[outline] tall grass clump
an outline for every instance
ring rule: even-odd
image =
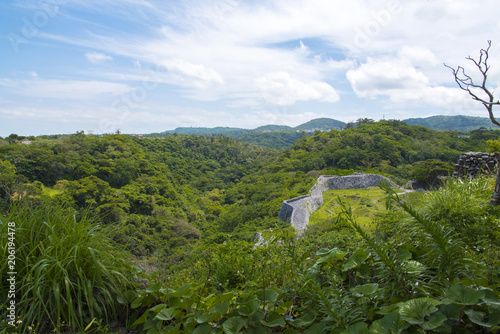
[[[15,237],[16,307],[17,315],[22,322],[18,329],[20,333],[28,333],[28,326],[35,325],[40,333],[52,331],[63,332],[75,332],[82,331],[95,320],[110,323],[117,317],[116,296],[130,285],[132,267],[125,259],[124,253],[113,244],[110,237],[99,230],[87,212],[77,212],[68,206],[52,203],[34,204],[24,200],[13,204],[4,213],[0,213],[0,259],[7,259],[7,246],[8,239],[7,228],[8,222],[15,222]],[[7,272],[11,272],[7,265],[7,261],[2,261],[0,271],[1,291],[8,291]],[[1,313],[5,313],[6,304],[0,306]]]
[[[438,190],[428,194],[423,202],[422,209],[432,220],[437,221],[454,229],[463,239],[467,243],[473,245],[478,250],[486,250],[494,246],[500,247],[500,231],[499,227],[500,207],[494,207],[489,204],[490,197],[493,193],[495,184],[495,178],[480,177],[478,178],[469,180],[451,179],[446,182],[445,186]]]

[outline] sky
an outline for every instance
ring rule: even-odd
[[[80,131],[87,133],[153,133],[184,127],[212,127],[219,126],[251,128],[269,124],[296,126],[315,118],[326,117],[348,122],[362,118],[379,119],[403,119],[436,115],[467,115],[487,117],[486,109],[457,87],[450,69],[445,67],[444,63],[456,68],[459,64],[478,81],[477,70],[467,56],[477,59],[490,40],[488,85],[493,90],[500,85],[500,40],[494,40],[500,33],[500,2],[493,0],[472,1],[468,0],[252,0],[5,0],[0,3],[0,136],[19,135],[64,134]]]

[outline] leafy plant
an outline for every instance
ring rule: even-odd
[[[71,208],[52,203],[41,203],[35,204],[22,201],[11,204],[7,212],[0,215],[0,257],[7,259],[7,230],[9,221],[15,223],[15,236],[16,302],[16,309],[22,322],[19,328],[22,333],[28,333],[27,325],[39,323],[39,330],[43,332],[53,329],[74,331],[83,330],[96,317],[108,323],[117,317],[116,296],[131,283],[133,268],[125,259],[126,255],[110,241],[110,237],[100,232],[98,226],[94,225],[87,212],[76,212]],[[8,287],[5,275],[13,270],[8,270],[7,261],[3,261],[0,270],[2,291],[7,291]],[[1,308],[5,313],[6,303]]]

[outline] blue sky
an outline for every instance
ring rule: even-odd
[[[347,122],[366,117],[374,119],[400,119],[438,115],[462,115],[487,116],[485,109],[457,88],[450,71],[443,64],[464,65],[471,74],[474,70],[465,56],[476,57],[491,39],[489,82],[494,89],[500,84],[500,41],[494,39],[500,33],[500,2],[491,0],[478,2],[457,0],[364,1],[360,0],[286,0],[250,1],[238,0],[170,1],[148,0],[19,0],[0,2],[0,136],[72,133],[83,130],[87,133],[110,133],[119,129],[125,133],[142,133],[159,132],[182,126],[224,126],[252,128],[267,124],[297,125],[315,118],[328,117]]]

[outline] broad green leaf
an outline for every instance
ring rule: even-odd
[[[436,329],[441,326],[444,322],[447,319],[445,315],[439,312],[437,312],[432,314],[426,322],[420,325],[424,330],[432,330]]]
[[[235,295],[235,293],[233,292],[229,292],[222,294],[219,299],[221,301],[219,302],[224,302],[231,301]]]
[[[293,323],[291,324],[295,327],[300,328],[305,328],[309,326],[315,322],[316,316],[313,314],[309,312],[308,312],[301,317],[294,319]]]
[[[427,269],[426,268],[422,263],[415,261],[411,260],[404,263],[404,268],[407,273],[414,274],[418,274],[423,272]]]
[[[253,314],[249,317],[249,322],[256,323],[260,322],[261,320],[265,318],[265,313],[261,310],[259,309]]]
[[[488,323],[489,326],[496,326],[500,325],[500,312],[492,312],[491,309],[488,315],[489,318]]]
[[[238,316],[239,317],[232,317],[227,320],[223,323],[223,329],[225,334],[238,334],[245,324],[246,323],[244,319]]]
[[[246,330],[245,329],[245,334],[266,334],[268,333],[265,327],[259,326],[257,327],[253,327]]]
[[[403,322],[399,313],[399,311],[395,311],[391,313],[386,315],[381,319],[380,323],[381,327],[387,329],[391,330],[396,334],[398,334],[405,330],[408,326],[408,325]]]
[[[438,309],[429,300],[425,299],[414,299],[403,303],[399,311],[402,319],[412,324],[422,324],[425,322],[425,318],[436,311]]]
[[[317,257],[318,256],[323,256],[329,254],[330,254],[331,250],[331,249],[322,248],[320,249],[316,252]]]
[[[212,326],[206,323],[204,323],[197,327],[196,327],[192,333],[193,334],[211,334]]]
[[[324,262],[328,261],[335,258],[339,259],[343,259],[346,253],[336,248],[333,248],[325,253],[321,253],[319,250],[316,254],[317,255],[324,255],[316,261],[316,264],[320,264]]]
[[[149,312],[149,310],[146,310],[143,315],[134,322],[131,326],[134,327],[141,324],[144,324],[148,318]]]
[[[449,288],[445,296],[449,299],[458,304],[463,305],[473,305],[478,303],[481,298],[485,297],[486,293],[482,290],[477,290],[473,288],[464,286],[461,284],[456,284]]]
[[[382,315],[386,315],[391,313],[399,309],[398,305],[394,304],[393,305],[385,306],[381,307],[377,313],[378,314]]]
[[[147,332],[146,334],[157,334],[158,332],[159,331],[155,328],[150,328]]]
[[[162,283],[161,282],[157,282],[148,287],[146,290],[147,293],[152,293],[157,292],[161,289],[162,285]]]
[[[389,330],[383,327],[382,327],[380,318],[379,320],[374,321],[371,325],[369,329],[369,333],[372,334],[390,334]]]
[[[249,316],[258,310],[260,306],[260,303],[256,300],[252,300],[254,301],[250,301],[240,306],[239,310],[238,308],[238,313],[243,316]]]
[[[160,320],[167,321],[173,319],[176,312],[177,311],[176,308],[166,308],[157,314],[155,318]]]
[[[196,320],[194,319],[194,315],[190,314],[189,314],[184,317],[186,317],[183,325],[185,334],[186,333],[191,333],[195,328],[198,324]]]
[[[226,301],[215,305],[212,310],[216,312],[218,312],[222,314],[229,308],[230,304],[231,303]]]
[[[191,290],[192,283],[189,283],[182,286],[178,289],[176,291],[172,291],[169,295],[169,296],[174,297],[181,297],[188,298],[192,296],[193,292],[192,288]]]
[[[293,301],[294,300],[290,300],[281,304],[277,307],[276,307],[275,311],[280,314],[283,315],[289,310],[291,305],[292,305]]]
[[[175,334],[179,332],[182,324],[181,322],[174,327],[171,325],[169,325],[163,328],[162,329],[160,333],[163,334]]]
[[[271,302],[275,302],[278,299],[279,293],[274,290],[268,289],[263,289],[255,292],[255,294],[259,301],[260,301],[263,303]]]
[[[350,289],[350,292],[354,294],[356,296],[360,297],[364,295],[370,295],[376,292],[378,288],[378,284],[376,283],[371,283],[369,284],[359,285],[355,287]]]
[[[269,319],[268,321],[262,320],[261,319],[261,323],[265,326],[270,327],[276,327],[280,326],[282,327],[286,326],[286,322],[283,316],[273,311],[268,314]]]
[[[195,313],[194,317],[196,321],[200,324],[204,323],[213,322],[216,320],[221,316],[219,312],[209,313],[204,313],[201,311],[199,311]]]
[[[140,296],[136,298],[131,304],[131,308],[133,309],[137,308],[142,305],[143,300],[144,298]]]
[[[400,262],[404,262],[412,259],[412,253],[408,250],[404,248],[399,248],[398,253],[398,255]]]
[[[321,323],[318,323],[313,325],[303,332],[303,334],[324,334],[325,327],[326,326]]]
[[[165,304],[159,304],[149,310],[156,313],[157,313],[161,311],[165,308],[166,308],[167,305]]]
[[[359,250],[354,253],[342,267],[342,271],[346,271],[357,267],[364,263],[369,257],[370,256],[370,252],[366,250]]]
[[[497,308],[500,307],[500,301],[499,297],[495,294],[495,292],[490,289],[484,289],[486,290],[481,290],[485,292],[485,296],[482,299],[487,305],[497,307]]]
[[[367,329],[367,324],[363,322],[358,322],[348,327],[348,329],[342,333],[349,334],[369,334],[368,327]]]
[[[121,304],[129,304],[133,302],[137,297],[137,293],[135,291],[131,290],[127,290],[125,293],[121,294],[117,297],[117,301]]]
[[[287,329],[282,332],[280,333],[285,334],[299,334],[301,333],[294,329]]]
[[[481,326],[486,327],[492,327],[489,325],[484,321],[484,317],[486,316],[486,313],[484,312],[473,310],[465,310],[464,312],[472,322]]]

